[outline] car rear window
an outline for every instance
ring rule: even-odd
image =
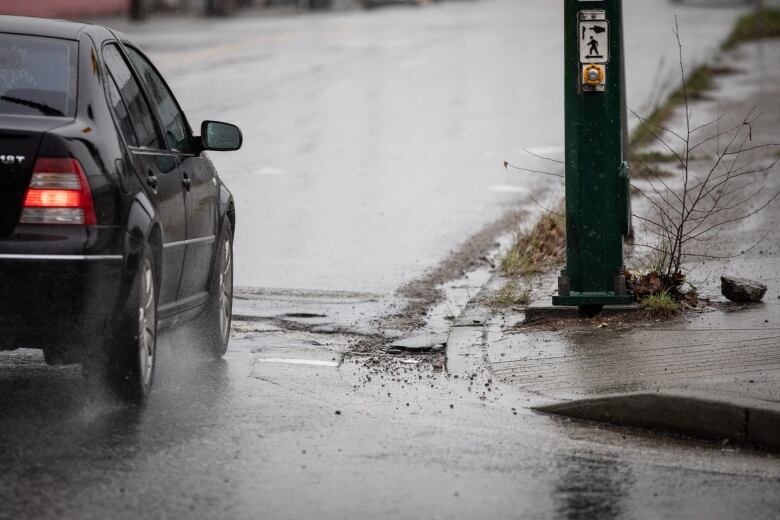
[[[0,114],[12,114],[74,117],[76,108],[77,42],[68,40],[33,36],[0,33]]]

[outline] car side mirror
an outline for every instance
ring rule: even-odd
[[[202,122],[201,127],[201,139],[204,150],[223,151],[230,151],[237,150],[241,147],[243,139],[240,129],[235,125],[227,123],[207,120]]]

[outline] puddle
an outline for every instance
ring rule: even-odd
[[[286,313],[278,315],[277,318],[296,318],[300,319],[317,318],[327,318],[327,315],[323,314],[303,312],[293,312],[291,313]]]

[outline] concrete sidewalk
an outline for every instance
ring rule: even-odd
[[[780,449],[780,299],[780,277],[775,267],[772,277],[762,279],[770,287],[764,304],[740,305],[719,302],[714,310],[693,313],[671,321],[655,322],[635,313],[612,315],[594,319],[553,318],[526,324],[524,312],[491,312],[476,301],[451,331],[448,344],[447,368],[450,372],[468,374],[485,362],[495,380],[517,386],[529,394],[528,406],[551,413],[718,440],[727,439]],[[751,267],[766,268],[767,264],[745,263],[746,271],[756,273]],[[473,318],[481,313],[490,317],[476,325]]]
[[[714,256],[727,256],[747,250],[764,235],[759,246],[736,258],[715,260],[688,266],[701,295],[710,298],[713,304],[703,311],[688,311],[676,319],[661,321],[646,318],[642,312],[606,314],[594,319],[580,319],[564,312],[541,313],[522,308],[494,311],[481,303],[507,280],[496,277],[474,298],[450,332],[447,353],[447,370],[468,375],[486,367],[493,379],[513,385],[528,394],[527,405],[536,410],[634,427],[662,430],[697,437],[744,442],[780,450],[780,203],[776,202],[749,220],[721,232],[709,246]],[[754,129],[755,143],[780,143],[780,41],[774,40],[742,46],[723,61],[739,64],[740,73],[718,78],[714,96],[691,107],[700,114],[725,112],[741,117],[754,105],[764,115]],[[721,273],[760,280],[769,287],[763,303],[748,305],[732,304],[720,295]],[[535,282],[534,300],[530,308],[550,305],[555,276],[549,275]],[[780,192],[779,165],[764,177],[768,192]],[[777,147],[752,160],[772,162],[777,159]]]

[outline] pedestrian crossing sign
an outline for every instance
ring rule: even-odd
[[[600,20],[586,19],[581,18],[578,27],[579,31],[578,33],[580,56],[580,62],[583,64],[606,64],[609,60],[609,28],[608,21],[603,19]]]

